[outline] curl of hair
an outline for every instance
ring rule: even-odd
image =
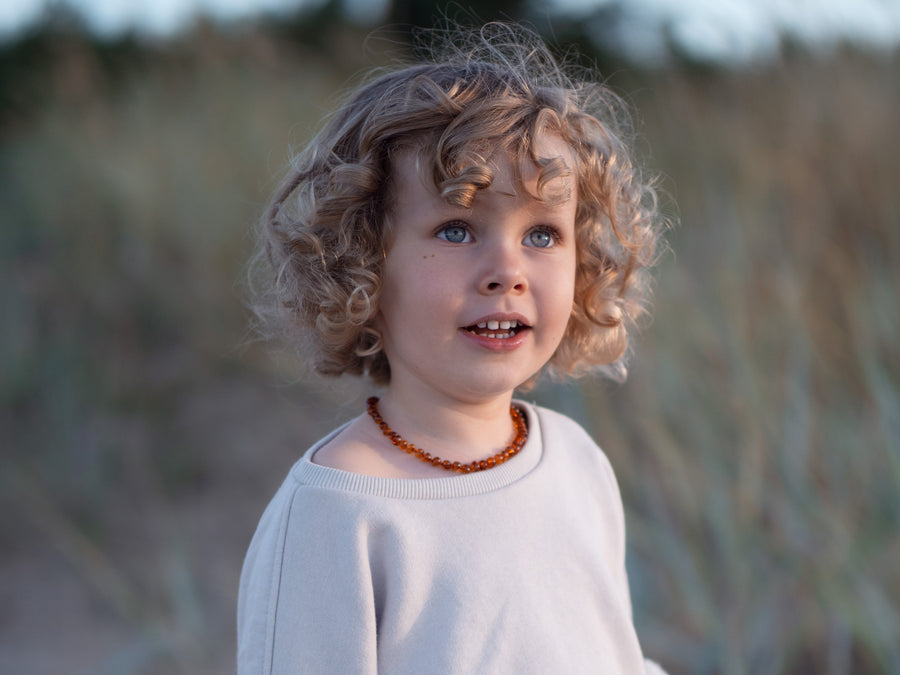
[[[630,135],[623,103],[608,88],[587,78],[566,75],[537,35],[514,25],[489,24],[477,31],[438,32],[431,48],[432,60],[382,73],[351,94],[296,159],[261,219],[254,308],[262,326],[273,326],[285,332],[292,343],[304,349],[316,372],[327,375],[368,373],[376,383],[388,383],[391,372],[375,325],[391,206],[392,159],[401,151],[414,150],[444,199],[465,208],[493,181],[488,159],[499,149],[531,160],[540,170],[536,199],[561,200],[568,195],[545,194],[544,187],[556,177],[574,172],[577,189],[576,228],[577,262],[575,298],[566,333],[547,367],[555,376],[578,375],[597,369],[616,379],[624,379],[631,331],[647,306],[650,290],[649,270],[657,259],[662,229],[653,186],[634,164],[626,141]],[[535,141],[543,133],[557,134],[573,148],[576,166],[570,167],[560,158],[537,157]]]

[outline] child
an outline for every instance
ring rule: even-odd
[[[244,563],[238,610],[238,669],[240,673],[650,673],[659,667],[643,659],[633,626],[625,564],[624,518],[617,484],[605,455],[578,425],[562,415],[511,398],[515,388],[530,385],[544,369],[563,376],[598,368],[621,378],[629,331],[647,295],[647,273],[659,240],[652,189],[641,180],[614,125],[615,98],[602,86],[567,80],[537,36],[516,27],[492,24],[474,33],[451,36],[434,62],[408,66],[380,75],[350,96],[300,157],[263,218],[264,253],[271,280],[261,315],[283,321],[297,342],[310,345],[310,360],[323,375],[366,374],[384,390],[361,415],[317,442],[295,465],[262,517]]]

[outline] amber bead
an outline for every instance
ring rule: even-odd
[[[518,453],[527,441],[528,431],[523,414],[511,406],[510,413],[515,431],[513,441],[500,452],[491,457],[465,464],[455,461],[444,460],[421,449],[402,438],[397,432],[393,431],[380,414],[377,406],[378,400],[375,396],[367,400],[367,412],[385,436],[398,448],[434,466],[460,473],[469,473],[488,469],[504,462]]]

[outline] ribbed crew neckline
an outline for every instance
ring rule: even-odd
[[[524,402],[517,400],[513,403],[525,413],[529,430],[528,439],[520,452],[510,460],[491,469],[469,474],[456,474],[436,478],[414,479],[377,477],[337,469],[312,463],[311,459],[315,452],[342,431],[349,423],[344,424],[313,445],[295,465],[291,472],[292,478],[302,485],[343,491],[363,495],[399,499],[447,499],[477,495],[493,491],[509,485],[531,472],[540,461],[542,455],[543,439],[538,417],[534,407]]]

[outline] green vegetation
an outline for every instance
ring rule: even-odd
[[[371,62],[361,33],[336,29],[326,48],[305,48],[261,30],[224,35],[202,26],[173,45],[96,47],[71,34],[4,56],[0,116],[0,438],[4,468],[0,476],[0,561],[9,613],[0,630],[0,669],[21,672],[195,673],[228,671],[233,660],[234,604],[239,566],[255,521],[294,457],[335,423],[361,410],[365,388],[282,383],[298,376],[288,358],[277,362],[248,339],[240,287],[251,244],[249,231],[287,155],[287,145],[302,143],[352,74]],[[653,321],[641,336],[630,380],[623,386],[591,381],[541,388],[532,395],[581,419],[608,452],[620,478],[629,518],[629,551],[636,617],[647,651],[677,673],[897,673],[900,653],[900,222],[897,62],[843,52],[821,61],[795,54],[776,64],[738,73],[673,67],[657,73],[624,71],[611,83],[634,100],[646,158],[679,208],[660,276]]]

